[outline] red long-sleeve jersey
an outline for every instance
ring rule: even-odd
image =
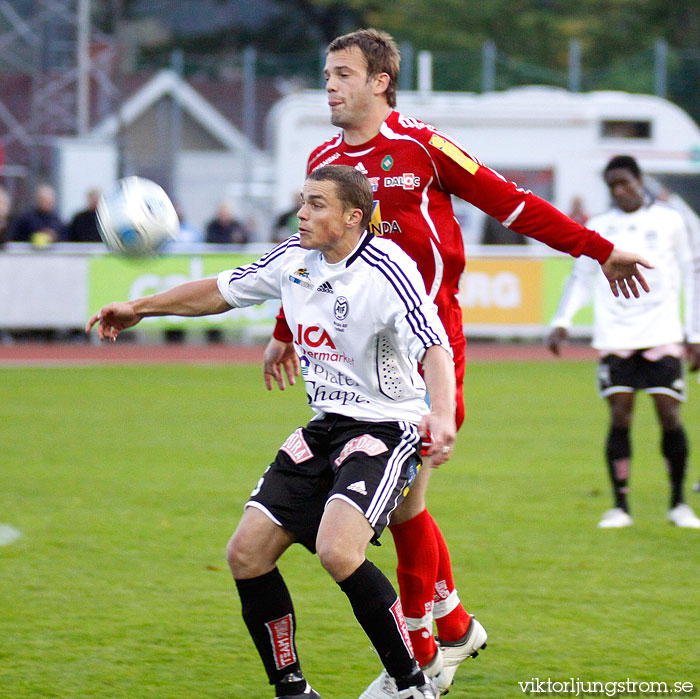
[[[362,145],[350,146],[343,139],[342,132],[311,152],[307,166],[307,173],[326,164],[343,164],[355,167],[368,177],[374,193],[374,205],[370,228],[373,234],[390,238],[415,260],[426,285],[426,290],[435,303],[454,349],[464,344],[461,313],[457,298],[459,280],[465,265],[464,245],[460,228],[453,211],[451,194],[471,203],[515,231],[543,242],[551,247],[577,257],[584,254],[604,263],[613,249],[612,243],[570,219],[544,200],[506,180],[498,173],[485,166],[453,140],[423,122],[392,111],[374,138]],[[281,322],[273,333],[278,340],[289,339]],[[456,365],[462,352],[455,352]]]
[[[481,163],[453,140],[423,122],[392,111],[375,138],[360,146],[347,146],[341,134],[321,145],[311,153],[307,166],[308,172],[324,164],[346,164],[361,170],[371,182],[375,200],[370,230],[376,235],[389,237],[417,262],[426,284],[426,289],[440,309],[454,301],[465,262],[463,239],[454,213],[450,196],[454,195],[472,204],[513,230],[543,242],[551,247],[577,257],[584,254],[604,263],[612,250],[612,244],[568,218],[544,200],[521,189]]]

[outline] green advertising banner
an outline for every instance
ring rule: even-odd
[[[238,253],[232,254],[175,255],[146,260],[130,260],[110,255],[92,258],[89,263],[89,315],[110,302],[128,300],[164,291],[184,282],[215,276],[222,270],[231,269],[257,260],[259,255]],[[279,301],[269,301],[259,306],[237,309],[218,315],[194,318],[186,318],[170,316],[147,318],[141,322],[142,330],[159,329],[200,328],[204,329],[223,328],[249,328],[255,326],[262,328],[271,328],[279,308]]]
[[[501,326],[508,326],[510,333],[514,324],[548,326],[554,314],[573,261],[569,256],[560,256],[526,259],[503,257],[473,256],[467,266],[466,285],[460,296],[468,335],[470,323],[480,328],[491,326],[497,335]],[[255,261],[260,255],[252,253],[173,255],[147,260],[132,260],[108,255],[89,258],[88,283],[89,294],[88,315],[111,301],[128,300],[160,292],[182,283],[216,275],[222,270],[234,268]],[[234,331],[257,331],[263,336],[272,329],[279,302],[269,301],[259,306],[233,310],[223,314],[199,318],[161,317],[145,319],[140,326],[141,331],[230,329]],[[592,307],[588,306],[575,315],[574,326],[586,329],[592,327]],[[497,292],[500,287],[496,283],[502,278],[510,279],[507,309],[501,307],[505,302]],[[513,300],[516,295],[520,301],[520,307]]]

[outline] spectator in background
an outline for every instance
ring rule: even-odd
[[[2,187],[0,187],[0,248],[3,247],[9,238],[11,199],[8,192]]]
[[[218,205],[215,218],[207,224],[205,242],[217,244],[243,244],[249,241],[250,235],[245,225],[234,217],[229,203],[225,201]]]
[[[67,226],[65,239],[69,242],[100,242],[101,240],[97,225],[97,206],[100,199],[101,193],[98,189],[90,189],[87,193],[87,207],[75,214],[71,221]]]
[[[585,226],[589,219],[589,216],[586,211],[581,196],[574,196],[572,200],[571,207],[568,215],[571,219],[584,226]]]
[[[50,185],[40,184],[35,191],[35,206],[18,217],[11,228],[10,240],[29,242],[41,247],[61,240],[64,232],[64,226],[56,211],[56,197],[54,189]]]

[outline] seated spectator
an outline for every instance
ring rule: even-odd
[[[206,235],[205,242],[219,244],[229,244],[233,243],[237,244],[248,243],[250,236],[249,231],[241,222],[234,218],[230,205],[226,202],[221,202],[217,208],[216,217],[206,226]]]
[[[63,239],[64,225],[56,213],[56,196],[54,190],[50,185],[43,184],[38,186],[35,192],[35,206],[18,217],[11,228],[10,240],[30,242],[38,246],[46,245]]]
[[[87,192],[87,208],[76,213],[67,227],[65,239],[70,242],[100,242],[101,240],[97,225],[97,215],[96,210],[101,194],[99,190],[92,189]]]
[[[0,248],[3,247],[9,238],[11,199],[8,192],[4,188],[0,187]]]

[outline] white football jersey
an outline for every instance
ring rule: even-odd
[[[603,350],[648,348],[681,341],[700,342],[700,270],[693,262],[686,226],[679,212],[664,204],[653,202],[629,214],[616,208],[590,220],[587,225],[611,241],[618,248],[637,252],[654,265],[654,269],[641,269],[650,286],[649,294],[641,290],[640,298],[615,297],[598,263],[594,260],[582,257],[576,260],[551,326],[569,328],[573,317],[578,310],[588,303],[593,291],[594,322],[593,347]],[[684,286],[685,316],[685,328],[681,319],[681,290]]]
[[[426,296],[424,283],[414,262],[394,243],[365,233],[352,253],[342,261],[332,264],[326,262],[319,251],[301,249],[298,235],[294,235],[274,248],[257,262],[220,273],[217,286],[225,300],[233,307],[249,306],[269,299],[280,298],[301,364],[309,403],[316,414],[335,413],[366,421],[406,421],[417,423],[428,410],[425,400],[426,386],[416,367],[430,346],[438,344],[451,351],[435,306]]]

